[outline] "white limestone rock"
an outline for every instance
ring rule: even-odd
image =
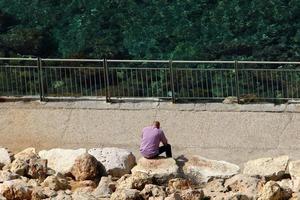
[[[284,175],[287,173],[287,169],[289,161],[289,157],[287,156],[279,156],[281,157],[271,158],[261,158],[249,161],[244,164],[244,168],[243,173],[252,176],[256,176],[258,175],[267,178],[267,179],[278,180]]]
[[[111,147],[109,148],[98,148],[90,149],[88,153],[95,157],[104,167],[107,173],[107,175],[110,175],[114,177],[120,177],[126,174],[129,174],[131,170],[136,164],[136,159],[134,155],[129,150]]]
[[[155,181],[161,182],[165,182],[169,180],[178,176],[178,171],[179,169],[177,165],[175,160],[172,158],[168,158],[160,157],[155,159],[151,159],[141,158],[138,162],[138,164],[131,170],[133,174],[138,173],[145,173],[157,180]]]
[[[192,180],[196,183],[206,183],[209,179],[214,178],[228,178],[233,176],[239,173],[240,167],[234,164],[224,161],[211,160],[197,155],[193,155],[191,156],[187,156],[187,160],[189,160],[184,164],[183,169],[183,171],[186,177],[190,178]]]
[[[10,164],[11,162],[10,154],[9,154],[8,150],[4,148],[0,148],[0,169],[4,166]]]
[[[62,149],[56,148],[58,149],[44,150],[39,152],[39,156],[43,159],[47,159],[48,161],[48,167],[60,173],[65,174],[71,173],[72,166],[76,163],[75,162],[76,158],[85,153],[86,153],[86,149],[83,148],[75,150],[71,149]]]
[[[290,161],[288,167],[288,171],[291,177],[292,181],[293,188],[292,188],[294,192],[300,192],[300,160],[295,160],[297,161]]]

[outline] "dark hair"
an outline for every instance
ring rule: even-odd
[[[160,128],[160,122],[158,121],[154,121],[153,124],[153,126],[157,127],[155,128]]]

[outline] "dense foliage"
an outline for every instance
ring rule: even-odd
[[[34,56],[55,58],[106,58],[194,60],[263,60],[300,61],[300,0],[176,0],[19,0],[0,0],[0,57]],[[221,70],[227,65],[190,65],[191,68],[198,68],[197,71],[175,69],[173,74],[168,70],[112,69],[110,69],[106,83],[104,69],[78,69],[56,68],[50,63],[40,71],[35,68],[4,67],[10,65],[28,65],[23,62],[18,63],[1,61],[0,76],[0,95],[35,95],[41,93],[42,86],[46,95],[53,96],[103,96],[108,82],[111,96],[166,97],[172,96],[172,89],[177,97],[186,97],[221,98],[234,95],[255,95],[261,98],[300,98],[300,73],[295,71],[281,71],[288,69],[294,69],[298,65],[276,65],[261,66],[250,65],[254,68],[258,67],[257,71],[247,70],[237,72],[231,64],[231,69]],[[262,71],[261,68],[274,68],[278,71]],[[172,74],[174,78],[174,89],[171,83]],[[66,65],[66,63],[56,63],[56,65]],[[148,67],[143,63],[138,67]],[[138,66],[126,64],[126,66],[136,67]],[[213,68],[219,68],[217,72]]]
[[[46,57],[66,57],[113,58],[190,59],[194,60],[213,59],[281,60],[300,60],[300,0],[270,0],[266,1],[256,0],[159,0],[60,0],[0,0],[0,56],[32,55]]]

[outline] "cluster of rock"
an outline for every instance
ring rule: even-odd
[[[113,148],[79,149],[78,150],[58,149],[36,152],[34,148],[29,148],[14,155],[5,149],[0,147],[0,200],[39,200],[43,199],[60,200],[104,200],[108,199],[115,200],[141,200],[145,199],[154,200],[200,200],[208,199],[231,200],[271,200],[300,199],[300,161],[291,161],[287,155],[275,158],[263,158],[246,162],[241,173],[240,166],[223,161],[211,160],[197,155],[174,158],[140,159],[136,164],[136,158],[129,150]]]

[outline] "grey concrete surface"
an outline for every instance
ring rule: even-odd
[[[6,147],[15,152],[31,146],[39,150],[58,147],[65,148],[76,148],[83,147],[87,148],[116,146],[130,149],[139,157],[138,151],[141,132],[142,128],[155,120],[161,121],[162,127],[173,147],[174,156],[185,154],[198,154],[213,159],[224,160],[239,164],[254,158],[287,154],[294,159],[300,159],[300,135],[299,131],[300,123],[300,104],[291,104],[275,106],[271,104],[241,105],[210,104],[176,104],[157,102],[108,104],[102,101],[53,102],[41,103],[37,101],[30,102],[10,102],[0,103],[0,146]]]

